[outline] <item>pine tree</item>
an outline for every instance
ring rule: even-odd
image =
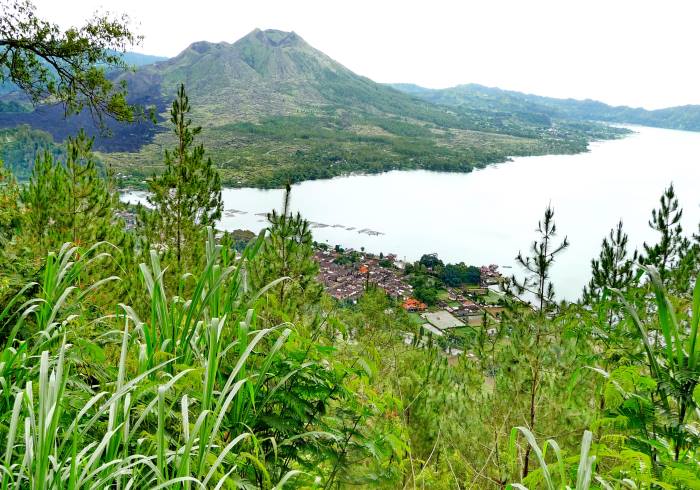
[[[171,121],[177,140],[177,147],[172,151],[166,150],[164,157],[166,168],[162,175],[151,178],[148,183],[150,194],[149,201],[155,209],[156,222],[150,224],[155,228],[156,236],[151,238],[153,242],[160,242],[175,253],[178,273],[181,272],[184,259],[183,252],[190,244],[198,243],[199,239],[194,233],[202,226],[211,225],[220,218],[223,208],[220,178],[210,159],[205,157],[205,151],[202,144],[194,145],[195,138],[201,131],[201,127],[194,126],[189,116],[191,107],[184,87],[181,83],[171,109]]]
[[[92,149],[94,138],[90,138],[81,130],[75,138],[69,137],[67,147],[67,158],[64,168],[66,179],[66,191],[67,209],[63,210],[64,216],[63,221],[68,228],[70,239],[73,243],[80,245],[89,245],[93,242],[106,240],[113,216],[112,211],[114,195],[110,191],[108,180],[102,177],[97,169],[96,162]]]
[[[615,228],[611,229],[609,235],[603,239],[601,250],[598,258],[591,261],[592,278],[583,291],[583,302],[588,304],[601,299],[606,289],[612,288],[623,291],[627,289],[633,282],[635,276],[633,263],[637,255],[636,250],[630,260],[628,256],[627,246],[628,242],[628,236],[623,230],[623,224],[621,219]]]
[[[22,199],[28,208],[28,227],[31,234],[41,246],[49,248],[56,247],[67,241],[80,245],[88,245],[107,239],[113,227],[113,208],[116,204],[116,196],[111,190],[109,182],[100,174],[92,149],[93,140],[82,131],[75,138],[69,137],[67,144],[67,155],[65,163],[58,161],[49,153],[45,152],[37,157],[29,185],[22,194]]]
[[[660,208],[652,210],[652,218],[649,222],[649,226],[661,235],[658,243],[652,245],[643,243],[644,255],[639,259],[642,264],[655,266],[658,271],[663,282],[667,284],[672,270],[678,268],[690,248],[690,242],[683,234],[681,222],[683,211],[680,207],[675,193],[673,183],[664,192],[660,199]]]
[[[62,181],[59,177],[60,165],[55,164],[53,156],[46,151],[36,156],[29,184],[22,192],[22,200],[27,209],[25,235],[43,249],[47,246],[52,227],[55,222],[55,209],[56,201],[65,195],[61,186]]]
[[[544,378],[555,363],[556,357],[546,355],[552,350],[557,334],[549,317],[556,307],[554,286],[550,280],[550,271],[556,257],[568,247],[569,243],[566,237],[558,244],[552,243],[557,235],[553,209],[548,206],[545,211],[543,220],[538,223],[538,231],[540,235],[540,241],[535,240],[531,245],[532,256],[524,256],[521,251],[515,259],[527,273],[522,281],[513,276],[509,282],[519,296],[525,293],[533,294],[538,304],[537,312],[521,312],[511,327],[513,331],[511,340],[518,357],[515,362],[527,364],[524,383],[529,396],[527,422],[529,430],[536,434],[538,406],[538,398]],[[531,447],[527,446],[524,456],[523,478],[528,475],[530,462]]]
[[[560,244],[554,246],[552,242],[556,235],[556,225],[554,221],[554,211],[548,206],[545,211],[544,219],[538,223],[538,230],[541,241],[534,241],[531,247],[532,255],[525,257],[520,251],[516,260],[526,272],[524,279],[520,280],[513,276],[510,281],[518,295],[525,293],[531,293],[536,299],[539,311],[542,315],[554,306],[555,295],[553,285],[549,279],[551,267],[557,255],[565,250],[570,245],[566,236]]]
[[[627,255],[628,236],[623,230],[623,224],[621,219],[615,228],[611,229],[608,236],[603,239],[599,258],[591,260],[591,270],[592,276],[588,285],[584,287],[581,302],[586,308],[593,312],[591,318],[592,322],[597,328],[591,329],[588,333],[592,335],[605,346],[598,354],[599,362],[607,370],[611,364],[611,358],[617,355],[617,351],[627,349],[627,336],[619,334],[623,331],[612,327],[617,325],[621,317],[621,306],[617,297],[612,294],[613,289],[626,294],[636,283],[635,262],[637,258],[637,250],[630,259]],[[605,411],[605,392],[600,392],[598,406],[601,413]],[[586,326],[586,321],[581,323]]]
[[[307,221],[303,219],[298,212],[295,216],[290,210],[291,187],[288,183],[285,191],[282,210],[279,214],[275,209],[267,217],[269,225],[265,231],[266,237],[259,253],[254,262],[251,275],[255,291],[277,279],[284,277],[289,278],[273,288],[267,298],[275,303],[277,310],[285,315],[284,320],[292,320],[303,305],[313,304],[318,301],[322,293],[322,287],[317,281],[318,265],[313,256],[312,235]]]
[[[25,285],[27,277],[33,269],[29,267],[31,259],[22,249],[19,254],[15,244],[21,239],[24,222],[24,210],[20,200],[20,188],[12,173],[4,167],[2,160],[0,160],[0,305],[6,305],[21,287]],[[0,327],[0,335],[7,335],[7,331]]]

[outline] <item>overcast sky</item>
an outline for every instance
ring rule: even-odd
[[[137,31],[145,36],[144,43],[134,51],[173,57],[193,41],[235,41],[257,27],[296,31],[309,43],[356,72],[379,82],[410,82],[436,89],[469,82],[557,97],[591,98],[610,103],[654,108],[700,102],[700,2],[693,0],[452,0],[403,1],[385,0],[168,0],[35,0],[41,14],[62,25],[74,25],[99,8],[130,15]]]

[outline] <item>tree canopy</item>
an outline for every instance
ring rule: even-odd
[[[56,24],[38,17],[34,6],[30,0],[1,0],[0,5],[3,14],[0,18],[0,84],[12,83],[23,91],[36,103],[63,103],[66,114],[76,114],[85,109],[102,125],[106,116],[121,121],[132,121],[137,113],[136,108],[128,103],[126,98],[127,92],[125,83],[115,83],[107,74],[111,70],[128,68],[120,53],[140,41],[140,37],[131,31],[128,16],[115,17],[104,14],[96,14],[84,25],[63,30]]]

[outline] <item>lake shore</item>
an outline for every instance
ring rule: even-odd
[[[592,143],[588,152],[579,154],[520,157],[467,174],[461,174],[416,170],[308,181],[292,186],[292,207],[310,221],[330,226],[313,228],[313,235],[318,242],[375,252],[392,251],[402,260],[415,261],[424,253],[436,253],[447,262],[496,263],[502,266],[515,266],[514,259],[519,250],[526,251],[535,235],[534,230],[546,206],[552,204],[561,237],[568,235],[571,246],[554,267],[553,279],[560,287],[560,298],[576,299],[588,279],[590,259],[598,253],[601,240],[619,219],[623,219],[632,249],[656,238],[646,223],[664,188],[673,180],[685,214],[685,226],[697,226],[700,216],[695,183],[700,181],[700,167],[695,163],[700,155],[700,133],[640,127],[634,127],[635,133],[623,139]],[[226,230],[247,229],[257,232],[265,226],[263,215],[282,203],[282,191],[251,188],[228,188],[223,191],[225,209],[245,211],[222,217],[219,227]],[[383,235],[357,233],[362,229],[377,231]],[[125,195],[143,199],[144,194],[136,192]]]

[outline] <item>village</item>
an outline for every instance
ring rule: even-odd
[[[338,301],[354,303],[370,285],[383,289],[387,295],[399,302],[414,322],[422,327],[423,335],[439,337],[455,334],[468,327],[486,326],[488,333],[492,334],[504,310],[501,299],[503,295],[496,288],[503,278],[496,265],[485,265],[480,268],[480,284],[467,287],[447,287],[442,291],[435,304],[430,307],[414,297],[414,289],[408,281],[408,277],[405,272],[405,264],[393,254],[378,255],[339,248],[319,247],[315,252],[315,258],[319,265],[318,279],[323,285],[327,293]]]
[[[397,259],[395,254],[376,254],[339,247],[332,248],[324,244],[318,244],[313,255],[319,266],[318,279],[328,294],[340,302],[355,303],[369,286],[381,288],[390,297],[400,303],[415,325],[421,326],[422,336],[418,343],[424,343],[430,338],[455,337],[468,328],[483,327],[492,335],[503,311],[502,296],[497,287],[503,279],[497,265],[484,265],[479,268],[479,284],[459,287],[444,286],[434,304],[429,306],[417,299],[414,294],[414,287],[410,284],[405,263]],[[127,228],[135,227],[136,217],[132,208],[116,213],[119,218],[123,219]],[[245,245],[255,234],[237,229],[233,234],[234,238],[242,233],[247,235],[238,238],[236,242]],[[448,347],[448,355],[459,355],[461,351]],[[412,335],[406,341],[414,341]]]
[[[323,285],[327,293],[339,301],[355,301],[365,290],[368,285],[372,284],[382,289],[391,297],[397,299],[411,298],[413,287],[406,282],[403,272],[403,264],[396,260],[396,255],[389,255],[381,258],[372,254],[356,253],[352,250],[337,250],[318,248],[315,253],[315,258],[319,265],[319,272],[318,279]]]

